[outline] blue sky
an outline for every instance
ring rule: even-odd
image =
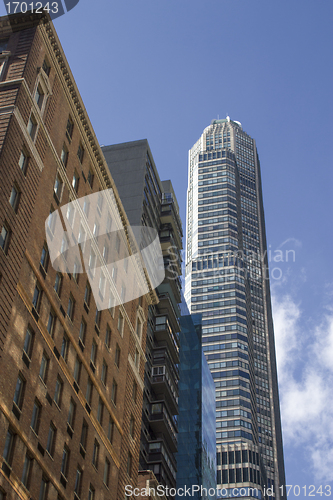
[[[271,280],[278,352],[281,401],[287,483],[293,485],[333,485],[333,409],[332,396],[333,374],[333,281],[331,260],[332,244],[332,130],[332,33],[333,7],[330,0],[275,2],[268,0],[154,0],[131,1],[82,0],[74,10],[54,22],[98,139],[104,145],[146,138],[149,142],[161,179],[172,178],[184,222],[187,179],[187,152],[213,118],[229,116],[242,122],[245,131],[256,139],[261,163],[267,238],[270,249],[295,250],[295,262],[271,262],[271,269],[278,268],[274,276],[282,276]]]

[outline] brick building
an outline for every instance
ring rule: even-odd
[[[45,221],[49,214],[71,201],[102,190],[113,188],[122,223],[125,228],[128,221],[54,28],[48,16],[18,14],[0,19],[0,310],[0,499],[56,499],[79,498],[93,500],[124,498],[125,484],[136,485],[139,457],[148,306],[158,301],[153,289],[143,297],[109,309],[98,311],[85,274],[59,273],[51,266],[46,243]],[[130,249],[130,240],[122,242]]]

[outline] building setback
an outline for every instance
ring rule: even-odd
[[[203,348],[215,382],[216,396],[217,462],[217,487],[229,489],[227,493],[230,497],[233,487],[256,487],[264,493],[264,487],[274,487],[274,498],[282,498],[280,487],[285,484],[284,466],[274,339],[268,271],[267,252],[259,160],[255,141],[242,128],[241,124],[227,118],[223,120],[213,120],[189,152],[185,297],[191,313],[202,313],[202,340]]]
[[[18,14],[0,19],[0,305],[0,498],[8,500],[20,498],[58,499],[79,498],[92,500],[124,498],[126,484],[136,486],[139,457],[148,305],[158,301],[153,289],[143,297],[109,309],[98,311],[85,274],[55,272],[49,260],[46,240],[45,221],[50,214],[69,202],[101,190],[114,189],[121,227],[128,226],[128,220],[100,148],[53,25],[48,16]],[[130,248],[130,243],[124,238],[123,245]]]
[[[129,219],[131,225],[152,227],[158,232],[162,249],[166,277],[156,290],[160,302],[149,307],[148,318],[144,393],[140,456],[140,470],[152,470],[161,485],[175,488],[177,467],[175,459],[177,448],[178,383],[179,377],[178,367],[179,359],[179,309],[181,284],[179,277],[181,270],[182,229],[177,201],[170,181],[160,181],[158,173],[147,140],[142,140],[103,147],[102,149]]]

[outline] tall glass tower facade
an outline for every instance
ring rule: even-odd
[[[245,498],[286,498],[282,493],[285,480],[274,340],[267,257],[267,252],[259,160],[255,140],[243,131],[241,123],[227,119],[212,121],[189,152],[189,166],[188,181],[185,298],[191,313],[202,313],[202,345],[215,383],[216,399],[217,475],[217,488],[224,488],[224,497],[241,496]]]

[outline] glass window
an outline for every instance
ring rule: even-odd
[[[31,423],[31,427],[38,436],[38,434],[39,427],[41,415],[41,403],[36,399],[34,403],[32,416]]]
[[[114,425],[115,425],[113,420],[110,415],[109,417],[108,432],[108,438],[111,443],[113,442],[114,430]]]
[[[43,62],[42,68],[46,74],[48,76],[49,76],[50,70],[51,69],[50,66],[46,60],[45,58]]]
[[[121,350],[118,344],[116,345],[115,356],[115,363],[118,368],[119,368],[120,364],[120,358]]]
[[[61,405],[61,400],[63,387],[63,383],[59,376],[57,377],[55,389],[54,401],[57,405],[59,408]]]
[[[0,235],[0,246],[5,253],[7,253],[8,249],[11,232],[8,226],[6,225],[5,224],[2,228]]]
[[[38,283],[37,283],[35,287],[32,303],[33,307],[35,308],[38,313],[39,311],[41,300],[42,291]]]
[[[42,109],[42,107],[45,95],[43,90],[40,84],[39,86],[38,84],[35,95],[35,100],[39,108]]]
[[[16,214],[18,210],[18,209],[20,194],[18,186],[14,185],[13,185],[9,199],[9,202],[13,209]]]
[[[42,356],[41,364],[40,368],[39,375],[43,382],[46,383],[47,378],[48,370],[49,359],[45,352],[44,352]]]
[[[67,422],[72,429],[74,429],[74,424],[76,408],[76,405],[73,399],[71,397],[69,408],[69,410]]]
[[[53,456],[54,452],[55,439],[56,435],[56,428],[52,422],[51,423],[49,429],[47,442],[46,449],[48,453],[52,456]]]
[[[67,477],[69,461],[70,452],[69,448],[65,445],[63,451],[61,466],[61,472],[65,478]]]
[[[95,323],[98,328],[100,327],[101,315],[101,311],[96,308],[95,319]]]
[[[58,296],[60,296],[60,294],[62,283],[62,277],[61,273],[58,272],[56,275],[54,289]]]
[[[28,452],[25,457],[21,481],[24,486],[28,489],[29,489],[31,476],[32,467],[33,459],[29,456]]]
[[[136,402],[137,394],[137,384],[134,380],[132,390],[132,398],[134,402]]]
[[[26,333],[24,345],[23,349],[28,357],[30,359],[31,359],[32,351],[33,347],[34,333],[30,327],[28,327]]]
[[[83,421],[81,433],[80,443],[84,450],[86,449],[87,440],[88,432],[88,425],[86,421],[84,419]]]
[[[98,422],[102,425],[103,416],[104,408],[104,404],[101,398],[99,398],[98,406],[97,411],[97,418]]]
[[[59,202],[60,200],[61,202],[61,197],[63,185],[63,182],[59,174],[56,177],[54,187],[54,192]]]
[[[82,469],[78,466],[77,468],[75,481],[74,492],[78,498],[80,498],[82,482]]]
[[[95,489],[90,483],[88,494],[88,500],[95,500]]]
[[[91,406],[92,396],[93,388],[93,384],[90,378],[90,376],[88,379],[86,393],[86,400],[89,405],[90,406]]]
[[[54,332],[55,328],[56,318],[56,316],[53,310],[51,310],[49,314],[48,322],[47,325],[47,329],[48,333],[52,336]]]
[[[133,415],[131,415],[130,424],[130,435],[133,439],[134,438],[135,430],[135,420]]]
[[[78,357],[77,357],[75,361],[74,370],[74,379],[77,383],[79,385],[80,380],[81,368],[82,364]]]
[[[84,149],[81,143],[80,143],[78,147],[77,155],[81,164],[82,164],[84,155]],[[89,183],[89,178],[88,181]]]
[[[83,345],[85,344],[86,329],[87,325],[84,319],[82,318],[80,326],[79,337]]]
[[[34,139],[36,134],[37,126],[37,122],[33,114],[32,113],[29,119],[28,126],[27,125],[28,132],[33,141]]]
[[[101,380],[104,386],[106,386],[107,381],[107,377],[108,367],[104,359],[103,361],[101,373]]]
[[[92,463],[95,467],[96,469],[98,468],[99,450],[100,447],[99,444],[95,438],[93,450]]]
[[[22,409],[24,393],[25,385],[25,380],[22,374],[20,373],[19,373],[15,389],[14,397],[13,400],[16,405],[20,410]]]
[[[87,177],[88,183],[92,189],[93,186],[94,176],[94,175],[90,169],[89,168],[88,175],[88,179]]]
[[[116,406],[117,394],[117,384],[115,380],[113,379],[112,389],[111,394],[111,399]]]
[[[7,432],[3,454],[3,458],[7,463],[11,467],[13,456],[15,439],[15,435],[14,431],[9,428]]]
[[[44,243],[44,245],[42,249],[41,257],[40,262],[41,266],[43,267],[46,272],[47,268],[49,260],[49,256],[48,247],[46,243]]]
[[[24,175],[25,173],[26,175],[28,160],[28,156],[26,152],[22,150],[20,154],[20,156],[18,164]]]
[[[48,479],[43,476],[42,478],[40,490],[39,496],[39,500],[45,500],[47,499],[49,483]]]
[[[109,483],[110,467],[110,462],[107,457],[105,460],[105,461],[103,477],[103,481],[106,486],[108,487]]]
[[[73,138],[72,137],[74,127],[74,123],[70,116],[68,119],[66,127],[66,134],[69,139]]]
[[[73,176],[72,182],[72,186],[74,190],[77,194],[78,191],[79,183],[79,176],[76,170],[75,169]]]
[[[60,158],[62,162],[65,167],[67,166],[68,158],[68,151],[65,145],[64,144],[61,153]]]
[[[117,325],[118,330],[121,335],[123,334],[124,320],[122,313],[119,310],[118,323],[118,327]]]
[[[85,291],[84,297],[84,301],[89,307],[91,294],[91,289],[90,285],[87,280]]]
[[[64,360],[67,362],[69,347],[70,342],[66,334],[63,336],[61,348],[61,352],[60,353]]]
[[[67,315],[72,322],[74,315],[75,301],[73,296],[70,294],[67,311]]]
[[[93,340],[91,350],[91,355],[90,359],[93,364],[94,366],[96,362],[97,350],[97,345],[95,341],[96,340]]]
[[[106,327],[105,344],[107,348],[110,348],[111,340],[111,329],[109,325],[106,326]]]

